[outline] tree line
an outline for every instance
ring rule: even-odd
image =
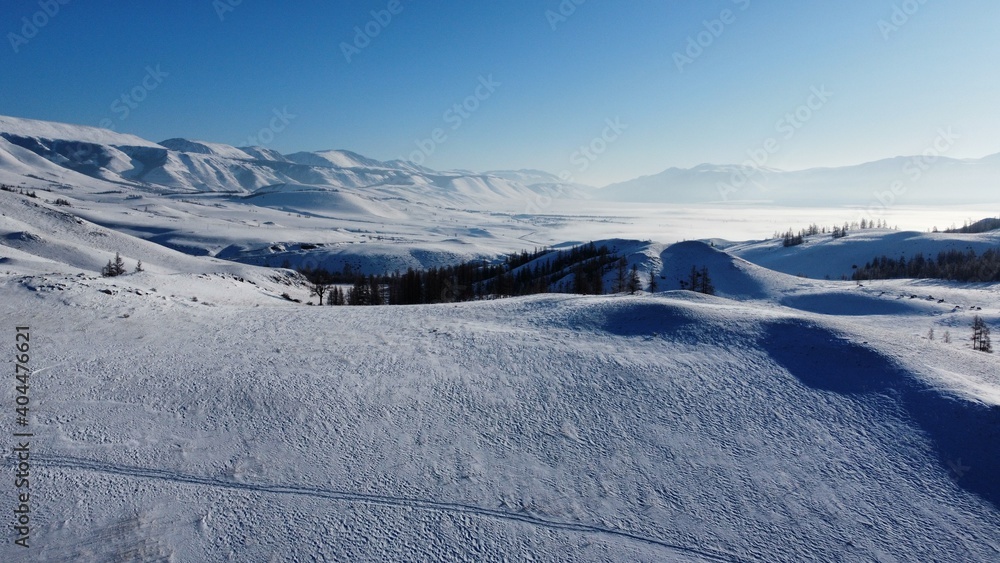
[[[836,239],[846,237],[848,232],[852,230],[883,229],[889,228],[887,222],[881,219],[877,220],[869,220],[863,217],[860,221],[856,221],[851,223],[845,222],[842,226],[836,225],[831,228],[821,227],[815,223],[804,229],[800,229],[797,233],[791,228],[783,233],[775,232],[773,236],[774,239],[781,239],[784,247],[790,247],[803,244],[806,236],[813,236],[823,234],[829,234]]]
[[[938,253],[937,257],[926,256],[922,253],[909,258],[901,256],[897,259],[886,256],[877,257],[854,271],[853,280],[913,278],[918,279],[937,279],[969,283],[992,282],[1000,282],[1000,249],[990,249],[980,254],[970,249],[966,251],[951,250]]]
[[[584,294],[605,294],[604,277],[622,259],[604,245],[589,243],[564,250],[538,249],[507,255],[501,262],[491,263],[480,260],[422,270],[408,268],[406,272],[378,275],[357,274],[347,265],[342,272],[332,272],[323,268],[305,268],[298,270],[310,283],[311,294],[327,305],[409,305],[443,303],[520,296],[556,291]]]
[[[962,227],[946,229],[944,233],[954,233],[971,234],[988,232],[996,230],[1000,230],[1000,218],[987,218],[975,222],[967,221]],[[937,232],[936,226],[933,232]]]
[[[310,296],[317,297],[320,304],[362,306],[431,304],[504,298],[552,292],[597,295],[608,293],[636,293],[645,288],[654,293],[660,287],[655,273],[651,272],[645,281],[640,275],[636,263],[629,267],[627,260],[605,245],[597,246],[592,242],[563,250],[538,249],[508,255],[499,262],[471,261],[456,265],[417,270],[412,268],[384,275],[365,275],[357,273],[347,264],[341,272],[332,272],[323,268],[302,268],[298,270],[309,282]],[[681,280],[681,288],[708,293],[715,293],[707,269],[693,270],[689,280]],[[606,287],[605,278],[610,274],[610,287]]]

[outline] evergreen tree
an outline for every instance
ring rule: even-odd
[[[598,261],[595,268],[592,268],[591,273],[592,278],[591,283],[593,295],[602,295],[605,293],[604,286],[604,269],[602,264]]]
[[[125,272],[125,264],[119,253],[116,253],[114,260],[110,260],[102,269],[102,276],[107,277],[115,277],[123,275]]]
[[[699,291],[700,283],[700,274],[697,269],[693,264],[687,281],[682,281],[681,283],[682,289],[686,289],[692,291]]]
[[[620,293],[626,291],[627,275],[627,271],[628,264],[625,257],[621,257],[616,264],[616,274],[615,281],[613,286],[612,293]]]
[[[700,283],[697,291],[709,295],[715,295],[715,289],[710,277],[707,266],[703,266],[699,274],[700,279]]]
[[[354,299],[350,304],[357,306],[367,306],[372,305],[371,287],[367,280],[364,276],[359,276],[355,282],[351,292]]]
[[[634,263],[628,277],[626,288],[629,293],[633,295],[641,289],[641,279],[638,272],[638,266]]]
[[[992,353],[992,349],[990,337],[990,328],[979,315],[974,317],[972,328],[973,328],[973,336],[972,338],[974,350],[988,353]]]
[[[648,290],[650,293],[654,293],[658,291],[658,284],[656,275],[654,270],[650,269],[649,278]]]
[[[382,292],[382,287],[375,276],[371,275],[369,278],[369,285],[370,305],[384,305],[385,301]]]

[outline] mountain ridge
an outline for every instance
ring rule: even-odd
[[[700,164],[691,168],[670,167],[661,172],[597,188],[564,181],[554,174],[538,169],[494,170],[479,173],[460,170],[438,171],[404,160],[381,161],[344,149],[284,154],[266,147],[242,147],[178,137],[155,143],[133,135],[87,126],[0,116],[0,139],[46,160],[48,164],[6,146],[0,165],[0,176],[36,176],[57,184],[81,181],[76,174],[64,179],[51,165],[102,181],[144,189],[183,193],[210,192],[247,194],[269,186],[305,184],[324,189],[355,189],[385,197],[413,197],[442,206],[527,202],[546,197],[635,203],[699,204],[761,202],[793,206],[844,206],[881,209],[903,204],[981,203],[995,201],[994,187],[1000,176],[1000,152],[980,158],[954,158],[931,151],[924,156],[900,156],[841,167],[818,167],[792,171],[741,164]]]
[[[691,168],[672,167],[658,173],[608,185],[595,191],[593,196],[599,200],[644,203],[726,203],[740,201],[766,201],[778,204],[803,205],[851,205],[859,207],[878,205],[885,207],[904,201],[915,203],[978,203],[995,200],[993,189],[1000,177],[1000,153],[977,158],[954,158],[943,155],[918,156],[900,156],[839,167],[818,167],[791,171],[745,164],[701,164]],[[955,185],[962,186],[961,192],[954,189]]]

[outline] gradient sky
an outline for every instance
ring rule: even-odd
[[[444,133],[418,154],[428,167],[477,170],[540,168],[596,186],[700,163],[738,163],[773,137],[778,147],[765,165],[789,169],[852,164],[923,151],[933,143],[938,129],[950,127],[960,137],[948,156],[977,157],[999,152],[1000,47],[995,28],[1000,16],[997,0],[713,0],[699,1],[609,0],[400,0],[401,11],[382,27],[371,13],[389,8],[390,0],[341,1],[189,0],[166,2],[51,0],[5,0],[0,20],[0,114],[91,125],[103,124],[156,141],[180,136],[241,146],[274,123],[280,131],[266,131],[260,143],[282,152],[346,148],[379,159],[409,158],[438,128]],[[597,141],[592,159],[577,152],[605,133],[609,118],[627,126],[612,142]],[[342,45],[355,43],[356,25],[378,33],[347,62]],[[492,92],[482,87],[469,113],[446,112],[476,93],[481,80],[499,83]],[[683,54],[700,33],[704,46],[679,69],[674,53]],[[797,110],[807,117],[792,134],[778,122]],[[119,98],[138,88],[142,101],[128,108]],[[810,98],[813,87],[833,93],[825,103]],[[286,124],[272,119],[276,110],[294,115]],[[54,16],[43,15],[47,2],[60,7]],[[149,66],[168,75],[148,80]],[[728,23],[710,25],[729,9]],[[25,18],[45,25],[24,30]],[[812,100],[815,110],[799,109]]]

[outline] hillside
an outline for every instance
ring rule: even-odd
[[[961,251],[974,250],[979,254],[988,249],[1000,247],[1000,231],[972,234],[946,233],[926,233],[874,229],[859,231],[850,231],[847,237],[836,239],[827,234],[809,236],[802,245],[784,248],[781,239],[738,244],[726,249],[732,254],[766,268],[794,275],[800,275],[816,279],[839,279],[843,276],[850,278],[855,266],[861,266],[876,257],[885,256],[898,257],[902,255],[908,257],[920,254],[936,256],[940,252],[955,250]]]
[[[886,553],[909,560],[990,560],[997,554],[998,494],[995,483],[999,385],[992,358],[914,337],[931,319],[872,318],[863,326],[776,307],[763,310],[727,300],[677,293],[631,298],[546,297],[444,306],[345,308],[215,306],[126,292],[107,297],[64,278],[13,276],[2,281],[4,317],[31,322],[37,366],[54,366],[33,379],[38,478],[46,500],[35,521],[42,557],[238,558],[445,559],[788,561],[812,557],[869,560]],[[188,292],[204,296],[218,280],[191,279]]]

